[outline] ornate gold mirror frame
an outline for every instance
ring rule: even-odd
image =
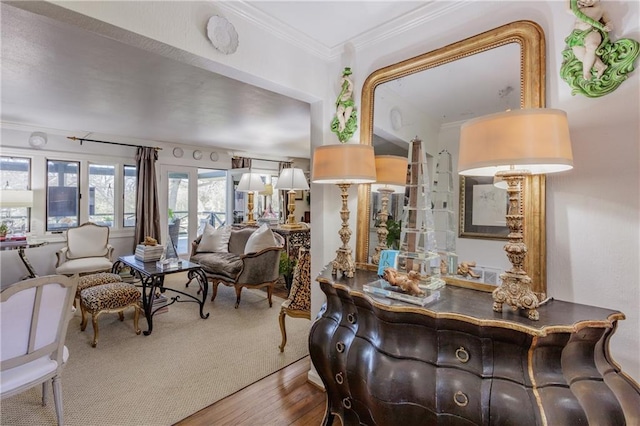
[[[511,43],[518,43],[520,47],[520,60],[521,108],[545,107],[545,45],[544,32],[538,24],[530,21],[516,21],[480,34],[435,50],[380,69],[370,74],[364,83],[362,91],[361,110],[360,143],[370,145],[373,138],[374,94],[376,87],[381,84]],[[532,279],[532,290],[540,295],[546,295],[545,183],[544,175],[527,177],[525,196],[522,203],[525,226],[525,242],[528,248],[526,263],[526,270]],[[370,185],[359,185],[356,233],[356,264],[362,268],[372,268],[367,262],[369,246]],[[463,285],[457,280],[447,280],[450,284]]]

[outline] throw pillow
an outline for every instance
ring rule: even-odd
[[[231,227],[227,226],[216,228],[207,223],[203,232],[201,240],[196,251],[197,253],[206,252],[228,253],[228,246],[231,234]]]
[[[270,228],[265,224],[263,224],[249,237],[245,246],[244,254],[258,252],[267,248],[276,246],[277,244]]]

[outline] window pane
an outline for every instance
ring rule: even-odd
[[[113,223],[115,210],[114,201],[115,165],[105,165],[89,164],[89,220],[97,224],[112,227]]]
[[[227,172],[224,170],[198,169],[198,210],[199,222],[198,235],[203,232],[205,224],[208,223],[216,228],[226,224],[226,188]]]
[[[137,175],[136,166],[125,165],[124,168],[123,208],[123,227],[134,227],[136,223],[136,205],[137,183]]]
[[[0,159],[0,181],[2,189],[13,190],[27,190],[31,188],[30,159],[2,156]],[[30,231],[30,215],[31,209],[28,207],[16,207],[6,208],[0,208],[0,216],[1,222],[7,225],[10,233],[17,234],[25,233]]]
[[[79,223],[79,172],[80,166],[79,162],[60,161],[48,160],[47,165],[47,231],[54,231],[63,230],[72,227],[77,227]]]

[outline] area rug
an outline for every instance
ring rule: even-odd
[[[99,318],[100,333],[97,348],[90,347],[93,334],[91,323],[81,333],[79,311],[71,321],[66,342],[71,355],[62,375],[65,426],[96,425],[122,426],[135,425],[170,425],[300,359],[308,354],[307,340],[310,324],[308,320],[287,318],[288,343],[283,354],[278,349],[281,340],[278,318],[282,299],[274,297],[273,307],[269,309],[265,291],[243,289],[240,307],[234,310],[235,292],[233,288],[220,286],[215,302],[206,301],[205,311],[210,313],[209,319],[200,319],[197,303],[173,303],[167,312],[154,316],[154,327],[151,336],[136,335],[133,330],[132,312],[126,313],[124,322],[118,321],[117,314],[105,314]],[[21,394],[2,400],[0,411],[0,425],[56,425],[56,420],[51,386],[48,386],[49,402],[45,408],[41,406],[41,387],[37,386]],[[167,285],[182,289],[186,280],[182,273],[167,276]],[[187,291],[195,293],[198,288],[194,281]],[[140,326],[146,331],[146,321],[141,317]]]

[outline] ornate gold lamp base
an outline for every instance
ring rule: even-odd
[[[304,228],[304,226],[296,222],[295,217],[295,190],[289,190],[288,193],[288,203],[287,208],[289,213],[287,219],[286,223],[282,224],[281,227],[283,229],[300,229]]]
[[[252,192],[248,192],[248,196],[247,207],[248,208],[247,219],[245,220],[245,224],[250,225],[256,225],[257,223],[254,218],[253,212],[254,206],[254,193]]]
[[[372,258],[372,263],[378,266],[380,259],[381,251],[388,249],[387,240],[388,233],[387,222],[389,214],[388,211],[388,204],[390,195],[394,191],[390,189],[381,188],[377,190],[381,195],[381,209],[377,216],[379,223],[377,228],[378,244],[375,248],[374,254]]]
[[[354,277],[355,269],[355,263],[352,257],[352,250],[348,245],[351,234],[348,223],[350,212],[348,208],[348,190],[351,184],[337,184],[341,190],[342,207],[340,214],[342,221],[342,225],[339,234],[343,245],[336,251],[337,256],[332,262],[332,276],[341,273],[350,278]]]
[[[500,275],[503,284],[493,291],[493,310],[501,313],[503,304],[509,305],[514,311],[518,309],[529,309],[528,318],[532,320],[539,320],[539,314],[537,310],[539,302],[537,297],[530,288],[531,279],[524,270],[523,266],[527,251],[527,247],[523,240],[523,217],[520,204],[522,183],[525,177],[529,172],[521,170],[512,170],[498,173],[495,175],[501,177],[508,184],[507,191],[509,199],[508,211],[506,217],[509,233],[509,240],[504,248],[512,265],[511,269]]]

